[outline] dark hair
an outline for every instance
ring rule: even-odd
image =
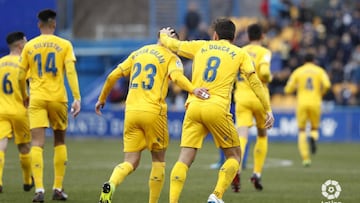
[[[314,54],[310,53],[306,53],[304,57],[304,62],[313,62],[314,60]]]
[[[228,40],[233,41],[235,34],[235,25],[230,19],[224,18],[219,18],[214,21],[213,26],[214,30],[217,34],[219,38],[220,39],[224,39]]]
[[[56,16],[56,12],[50,9],[46,9],[44,10],[43,10],[39,12],[37,18],[38,16],[38,19],[42,22],[49,22],[51,20],[55,20]]]
[[[6,41],[8,45],[10,45],[20,40],[24,39],[25,35],[23,32],[11,32],[13,33],[9,33],[6,38]]]
[[[170,27],[171,30],[174,30],[170,33],[173,35],[174,34],[177,39],[179,39],[179,35],[178,34],[174,28]],[[160,36],[160,30],[158,33],[158,39]]]
[[[262,36],[263,31],[262,30],[261,26],[258,24],[253,24],[248,26],[247,31],[248,37],[250,41],[256,40],[260,40]]]

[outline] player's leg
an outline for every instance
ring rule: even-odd
[[[240,165],[241,154],[240,143],[239,138],[232,119],[232,115],[221,108],[216,106],[211,106],[212,111],[203,112],[202,117],[207,128],[208,128],[214,139],[215,145],[223,150],[226,158],[226,160],[219,171],[218,176],[217,182],[215,188],[213,192],[209,197],[208,202],[212,202],[215,197],[220,203],[222,200],[223,194],[230,185],[239,169]]]
[[[309,151],[309,145],[307,140],[306,127],[307,115],[308,113],[306,108],[298,106],[296,114],[298,126],[298,148],[300,153],[301,159],[302,157],[302,162],[305,167],[310,166],[311,162]]]
[[[32,143],[31,152],[31,170],[34,178],[35,190],[35,195],[33,199],[33,202],[43,202],[44,200],[44,196],[45,190],[43,182],[43,170],[44,166],[43,153],[43,149],[45,142],[45,128],[41,127],[42,128],[35,128],[31,129]]]
[[[173,167],[170,176],[170,186],[169,203],[176,203],[178,202],[186,180],[188,170],[195,158],[196,157],[197,149],[201,148],[204,137],[207,135],[208,131],[200,121],[200,114],[201,106],[196,103],[191,103],[188,108],[185,114],[182,131],[181,142],[181,149],[178,160]]]
[[[128,175],[132,173],[138,166],[140,161],[141,155],[141,151],[146,148],[145,136],[142,130],[138,127],[138,123],[143,117],[138,115],[142,112],[126,112],[125,116],[124,125],[124,134],[123,138],[124,142],[124,161],[115,166],[111,175],[108,181],[104,183],[100,197],[99,203],[107,203],[111,202],[112,197],[116,187],[122,183]]]
[[[103,184],[101,193],[99,201],[99,203],[111,203],[112,197],[115,191],[116,187],[122,183],[128,175],[132,173],[136,168],[138,166],[141,155],[141,154],[140,150],[139,152],[125,152],[124,155],[124,161],[116,166],[115,167],[108,181]]]
[[[166,149],[158,151],[153,151],[151,152],[152,158],[152,165],[148,183],[149,185],[149,203],[157,203],[159,199],[165,180],[165,153]]]
[[[196,156],[197,150],[196,148],[186,147],[182,147],[177,161],[173,167],[170,176],[170,187],[169,202],[172,203],[176,203],[178,202],[185,183],[187,176],[188,169],[189,169]]]
[[[53,189],[53,193],[52,200],[65,200],[69,197],[65,192],[64,194],[63,185],[64,179],[66,172],[68,156],[67,147],[65,142],[67,125],[68,123],[68,104],[64,102],[49,102],[47,108],[48,106],[48,113],[50,122],[53,130],[54,138],[54,153],[53,158],[54,174]]]
[[[254,160],[253,174],[250,179],[254,186],[256,190],[262,190],[263,188],[262,184],[261,183],[261,176],[263,168],[266,158],[268,150],[268,140],[267,133],[266,129],[264,129],[266,117],[266,113],[260,103],[253,109],[253,110],[257,128],[257,137],[253,152]]]
[[[8,137],[6,136],[0,139],[0,193],[4,192],[3,191],[3,181],[2,179],[3,175],[3,171],[5,164],[5,153],[7,146],[8,141]]]
[[[254,148],[254,153],[253,151],[254,157],[254,164],[253,173],[250,179],[254,186],[256,190],[262,190],[263,188],[261,181],[261,177],[267,154],[268,148],[268,138],[266,133],[266,129],[259,129],[258,127],[258,134]]]
[[[49,126],[48,113],[46,109],[47,103],[46,101],[31,99],[28,110],[32,141],[31,154],[31,168],[34,179],[35,187],[35,195],[32,202],[44,202],[44,193],[45,191],[43,181],[43,169],[44,165],[43,154],[43,149],[45,142],[45,128]]]
[[[321,110],[321,106],[315,106],[310,109],[312,109],[309,113],[309,117],[311,125],[310,138],[310,150],[312,154],[315,154],[317,150],[317,142],[319,138],[319,133],[318,129],[320,124]]]
[[[240,167],[238,172],[231,183],[232,189],[235,192],[239,192],[240,190],[241,185],[240,180],[240,176],[245,153],[248,141],[249,127],[253,126],[253,116],[251,108],[247,103],[242,102],[238,101],[236,104],[235,109],[235,116],[237,129],[237,133],[239,137],[240,143],[240,148],[242,153],[241,154],[241,158]]]
[[[16,116],[13,120],[14,132],[15,143],[17,146],[19,153],[19,158],[22,171],[23,179],[23,190],[26,191],[30,191],[34,184],[32,177],[31,164],[31,156],[30,152],[31,148],[31,136],[29,126],[29,122],[26,111],[23,113],[25,114]]]
[[[8,142],[8,138],[11,138],[12,130],[11,122],[10,122],[8,118],[5,118],[1,116],[0,119],[0,193],[3,192],[3,179],[2,181],[4,167],[5,165],[5,154],[7,147]]]
[[[146,135],[146,140],[148,140],[147,145],[151,152],[152,158],[152,165],[148,183],[149,189],[149,203],[157,203],[160,197],[161,192],[165,181],[165,155],[167,147],[168,147],[169,139],[167,120],[167,116],[158,115],[146,112],[143,114],[147,114],[146,119],[143,119],[143,123],[142,127],[145,129]]]

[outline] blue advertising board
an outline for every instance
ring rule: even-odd
[[[76,119],[69,117],[69,123],[68,134],[71,136],[86,136],[109,137],[122,137],[124,126],[124,110],[103,110],[103,116],[97,116],[94,111],[84,110],[80,114]],[[321,126],[319,130],[320,136],[320,141],[332,141],[347,142],[360,141],[360,109],[352,110],[343,110],[339,109],[331,112],[323,113],[321,120]],[[274,116],[276,120],[273,128],[268,132],[270,141],[297,141],[297,123],[294,113],[290,112],[274,112]],[[184,112],[168,112],[168,126],[171,139],[180,139]],[[251,136],[256,136],[256,130],[254,127],[250,129]]]

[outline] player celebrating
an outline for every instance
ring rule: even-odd
[[[262,190],[263,187],[260,181],[261,174],[267,153],[268,144],[267,131],[265,127],[266,116],[266,112],[256,95],[252,90],[248,80],[244,76],[239,75],[234,94],[235,100],[235,111],[237,128],[240,141],[241,150],[244,152],[247,144],[248,140],[249,129],[253,124],[253,118],[255,118],[258,135],[254,149],[254,163],[253,174],[250,180],[254,185],[257,190]],[[270,104],[269,90],[268,90],[267,85],[271,80],[270,64],[271,58],[271,51],[261,45],[261,41],[263,37],[263,33],[259,24],[253,24],[248,27],[247,32],[250,43],[247,46],[243,47],[249,54],[253,60],[256,72],[264,87],[266,95],[266,98]],[[239,174],[236,175],[232,183],[232,188],[234,192],[238,192],[240,188],[240,172],[242,168],[240,165]],[[242,161],[243,159],[244,153],[242,155]]]
[[[32,170],[34,178],[36,190],[33,202],[44,202],[43,167],[43,149],[45,142],[45,128],[51,126],[54,134],[54,169],[53,200],[66,200],[68,195],[63,192],[63,181],[66,169],[67,155],[67,149],[65,143],[65,138],[68,121],[68,102],[67,95],[64,83],[64,78],[65,72],[73,95],[74,101],[72,104],[72,113],[75,118],[80,113],[80,95],[76,70],[74,62],[76,61],[73,51],[73,47],[69,41],[54,35],[56,24],[56,12],[46,9],[38,13],[39,25],[41,35],[29,41],[25,46],[21,56],[21,70],[18,78],[23,81],[26,72],[29,72],[30,86],[30,93],[29,116],[31,133],[33,138],[31,151],[32,157]],[[24,96],[26,90],[22,84],[22,91]]]
[[[299,131],[298,140],[298,147],[304,166],[307,167],[311,165],[310,151],[306,131],[306,125],[309,120],[311,125],[310,140],[310,148],[313,155],[316,151],[316,142],[319,138],[319,134],[318,130],[320,122],[322,97],[330,88],[331,84],[327,74],[322,67],[317,66],[314,62],[314,55],[310,52],[305,55],[304,59],[305,63],[294,71],[291,75],[284,89],[285,93],[289,94],[297,91],[297,103],[296,114]]]
[[[217,19],[214,24],[214,29],[213,40],[207,41],[202,40],[186,41],[181,41],[168,37],[171,29],[161,29],[162,33],[160,39],[162,44],[178,54],[193,60],[192,73],[192,81],[194,85],[203,86],[209,89],[211,96],[208,100],[200,100],[191,95],[188,98],[186,104],[187,107],[184,120],[181,139],[181,149],[179,157],[171,172],[170,193],[170,203],[177,203],[184,185],[188,170],[195,158],[198,149],[202,147],[203,140],[209,132],[212,134],[215,144],[223,150],[226,157],[226,160],[219,171],[217,183],[213,192],[208,199],[208,203],[221,203],[223,195],[238,171],[241,157],[240,146],[239,139],[230,112],[231,95],[234,82],[239,71],[247,78],[252,88],[260,99],[267,113],[267,119],[264,128],[270,128],[273,124],[274,120],[269,103],[262,85],[255,72],[250,56],[242,49],[232,44],[235,33],[235,25],[230,19]]]
[[[169,139],[167,121],[167,105],[165,101],[168,89],[169,78],[183,89],[196,96],[202,99],[209,98],[206,88],[194,88],[190,82],[183,74],[183,66],[179,58],[169,50],[158,43],[145,46],[131,53],[131,55],[114,69],[108,76],[98,100],[95,106],[95,110],[98,115],[101,115],[100,109],[105,105],[106,98],[117,80],[120,78],[130,76],[129,90],[126,101],[124,125],[124,161],[116,166],[113,171],[109,181],[104,184],[101,192],[99,203],[111,203],[113,193],[118,185],[122,183],[125,178],[138,167],[141,156],[141,152],[145,149],[149,149],[152,156],[152,166],[149,181],[149,203],[157,203],[163,187],[165,171],[165,152],[168,146]],[[172,34],[177,37],[175,30]]]
[[[0,141],[0,194],[3,190],[3,185],[2,178],[5,161],[5,153],[8,142],[8,138],[14,137],[15,144],[18,146],[20,163],[21,165],[23,177],[23,187],[24,191],[29,191],[34,186],[31,177],[31,163],[30,146],[31,138],[28,119],[27,115],[27,111],[24,105],[23,100],[27,101],[28,98],[27,94],[23,99],[18,81],[19,65],[19,60],[21,52],[27,40],[23,32],[13,32],[7,36],[6,40],[10,50],[10,53],[0,59],[0,78],[2,81],[0,84]],[[21,82],[25,83],[25,79]]]

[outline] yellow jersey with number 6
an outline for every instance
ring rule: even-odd
[[[18,80],[19,66],[19,56],[12,55],[8,55],[0,58],[0,94],[0,115],[12,115],[24,113],[26,110],[23,104],[23,100],[19,86]]]
[[[64,76],[66,72],[65,65],[68,62],[75,62],[76,60],[71,43],[67,40],[54,35],[45,35],[43,34],[29,41],[24,48],[20,60],[21,64],[20,66],[27,72],[29,69],[30,93],[31,99],[38,99],[50,101],[67,102],[68,100],[66,90],[64,83]]]

